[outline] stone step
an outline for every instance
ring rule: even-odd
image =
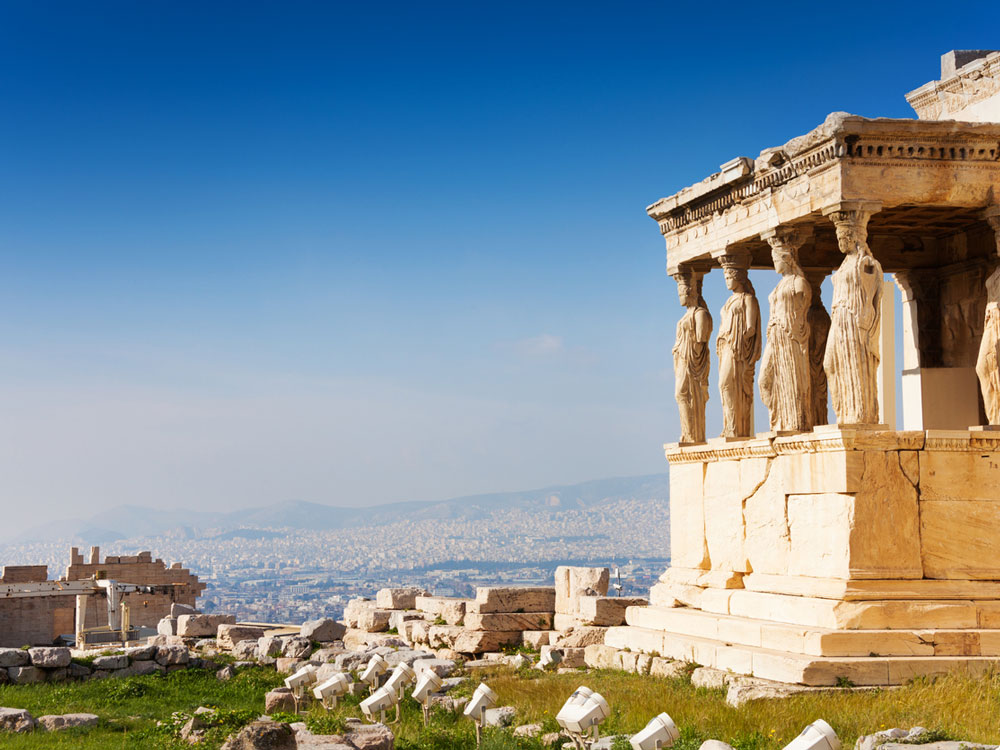
[[[906,630],[899,629],[861,630],[837,630],[797,626],[756,619],[710,613],[688,608],[629,607],[626,614],[627,625],[681,635],[715,639],[728,644],[766,648],[814,656],[869,656],[873,654],[884,656],[1000,656],[1000,630],[940,629]]]
[[[840,579],[754,573],[743,577],[742,584],[745,589],[759,592],[850,601],[906,599],[913,600],[981,600],[1000,599],[1000,582],[985,580],[911,579],[896,579],[846,580]]]
[[[1000,627],[1000,600],[907,600],[841,601],[824,598],[768,593],[743,589],[699,589],[697,598],[687,600],[678,594],[675,598],[694,608],[719,614],[726,614],[808,627],[826,628],[831,630],[924,629],[968,629]],[[652,587],[650,601],[654,606],[669,607],[670,597],[660,595],[660,589],[673,589],[676,585],[659,583]]]
[[[829,686],[848,683],[861,686],[898,685],[920,675],[935,675],[957,670],[967,670],[976,676],[1000,665],[1000,658],[983,656],[935,656],[835,657],[813,656],[751,646],[735,646],[715,639],[671,634],[662,631],[633,626],[609,627],[605,643],[615,648],[652,654],[775,681],[814,686]]]

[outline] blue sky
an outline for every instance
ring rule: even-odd
[[[0,447],[6,456],[0,504],[16,526],[41,512],[72,513],[127,503],[229,509],[293,498],[348,505],[450,496],[666,470],[660,446],[677,435],[669,354],[679,309],[656,226],[644,206],[702,178],[736,155],[752,155],[817,126],[830,110],[910,118],[903,93],[939,76],[939,54],[953,48],[998,47],[996,3],[962,3],[962,12],[921,2],[843,5],[603,3],[379,3],[1,2],[0,27]],[[724,301],[721,276],[706,291],[713,310]],[[774,285],[766,274],[754,276],[761,301]],[[718,398],[713,386],[709,430],[718,430]]]

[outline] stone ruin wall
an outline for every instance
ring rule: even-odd
[[[206,585],[178,562],[169,567],[160,559],[153,559],[151,553],[146,551],[134,556],[109,556],[101,563],[99,547],[91,549],[90,561],[86,562],[76,548],[71,549],[70,563],[62,580],[71,581],[88,579],[99,573],[109,579],[139,585],[174,585],[172,593],[152,594],[128,594],[123,599],[130,607],[131,625],[155,628],[160,619],[169,616],[172,602],[193,606]],[[0,647],[16,648],[25,645],[49,645],[60,635],[75,632],[76,596],[53,594],[39,596],[0,599]],[[48,570],[46,565],[4,566],[0,583],[30,583],[48,581]],[[86,624],[88,628],[108,625],[106,596],[95,594],[90,596]]]

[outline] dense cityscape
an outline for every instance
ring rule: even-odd
[[[168,562],[180,562],[209,585],[199,603],[205,612],[222,611],[249,622],[297,622],[316,616],[340,617],[347,600],[357,596],[370,596],[381,587],[394,584],[419,585],[438,595],[471,596],[478,584],[536,585],[551,582],[554,569],[559,564],[594,564],[620,569],[623,595],[643,595],[667,565],[668,504],[661,500],[614,500],[585,508],[533,511],[501,508],[483,520],[445,519],[421,520],[339,530],[245,529],[188,533],[117,541],[102,548],[106,554],[132,554],[147,549]],[[48,564],[50,578],[63,574],[72,542],[24,543],[0,547],[2,564]]]

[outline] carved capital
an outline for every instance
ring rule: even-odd
[[[741,249],[740,250],[727,248],[725,251],[714,256],[723,269],[730,268],[741,270],[748,270],[752,259],[751,253],[747,250]]]
[[[867,242],[867,227],[870,217],[881,209],[881,203],[876,201],[842,201],[826,207],[822,211],[835,225],[837,239],[840,251],[845,255],[856,253],[871,254]]]

